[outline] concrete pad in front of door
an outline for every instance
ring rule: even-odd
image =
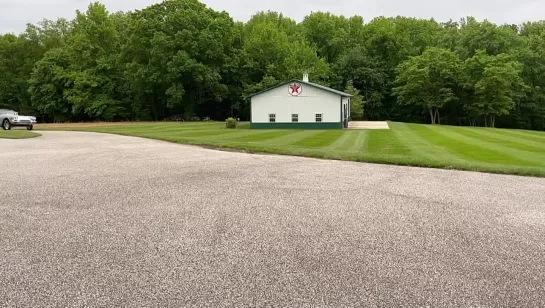
[[[350,121],[348,125],[348,129],[386,129],[386,130],[390,129],[388,123],[385,121]]]

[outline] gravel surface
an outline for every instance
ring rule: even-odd
[[[138,138],[79,132],[44,132],[42,137],[26,140],[0,140],[0,306],[6,307],[545,307],[545,179],[298,158],[225,152]]]

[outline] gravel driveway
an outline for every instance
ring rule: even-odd
[[[545,179],[298,158],[225,152],[138,138],[79,132],[44,132],[42,137],[28,140],[0,140],[0,306],[12,307],[413,307],[545,307]]]

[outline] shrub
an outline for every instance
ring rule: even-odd
[[[231,117],[226,120],[226,128],[231,129],[235,129],[237,127],[237,123],[236,119],[235,119]]]

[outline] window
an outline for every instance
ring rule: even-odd
[[[269,114],[269,122],[276,122],[276,115],[274,114]]]
[[[292,122],[298,122],[298,114],[292,114]]]
[[[316,114],[316,118],[315,116],[316,122],[322,122],[322,114]]]

